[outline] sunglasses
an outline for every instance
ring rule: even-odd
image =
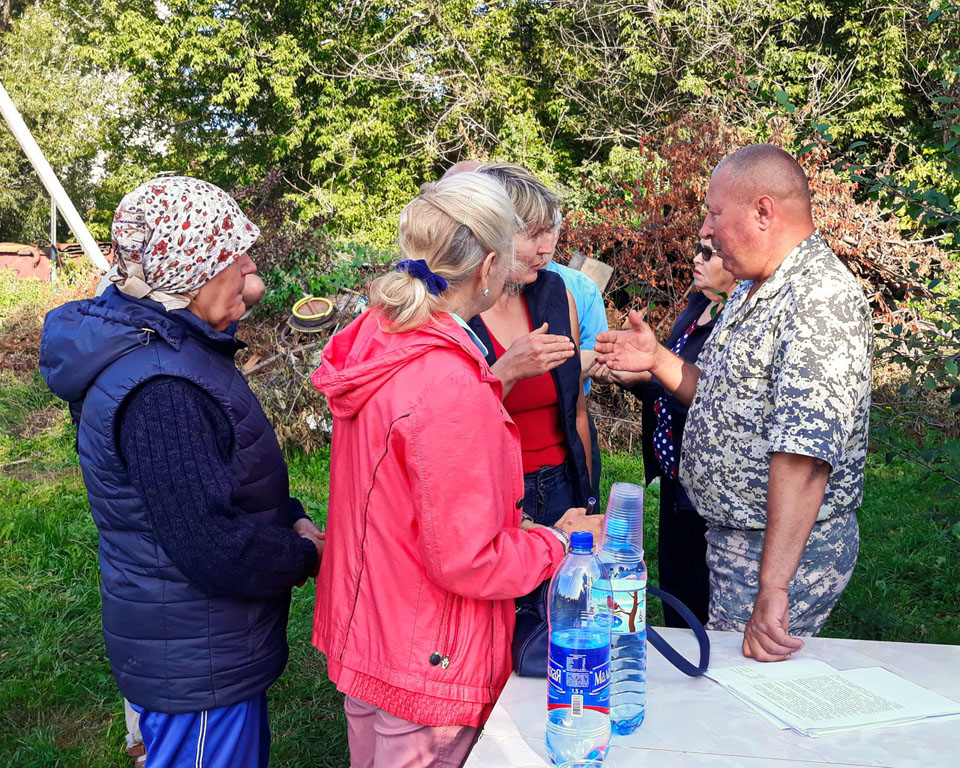
[[[695,251],[695,255],[700,255],[705,263],[709,261],[716,252],[712,247],[701,244],[698,244]]]

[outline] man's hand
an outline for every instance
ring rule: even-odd
[[[505,394],[519,380],[531,378],[554,369],[574,354],[575,350],[572,340],[568,336],[547,334],[549,324],[545,323],[538,328],[516,339],[490,369],[504,382]]]
[[[595,349],[599,354],[598,362],[613,371],[640,372],[652,370],[659,360],[660,346],[651,327],[643,321],[636,311],[631,310],[628,316],[629,330],[609,331],[598,334]]]
[[[831,468],[827,462],[811,456],[774,451],[771,455],[767,503],[767,523],[758,578],[759,586],[752,615],[744,631],[743,655],[762,661],[783,661],[804,645],[803,641],[788,634],[789,606],[787,588],[794,576],[821,506]]]
[[[758,591],[752,615],[745,629],[742,649],[744,656],[765,662],[786,660],[792,654],[805,646],[803,641],[788,634],[789,616],[789,603],[786,589],[761,587]]]

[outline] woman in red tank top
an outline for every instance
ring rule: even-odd
[[[503,183],[528,229],[515,237],[517,266],[510,278],[514,290],[505,290],[496,303],[479,316],[489,335],[496,358],[492,370],[504,383],[504,405],[518,427],[521,441],[525,490],[522,511],[536,523],[552,525],[568,508],[585,504],[571,459],[570,431],[564,428],[562,412],[573,403],[562,402],[552,370],[574,355],[579,347],[579,323],[573,298],[560,282],[560,288],[549,293],[551,301],[564,302],[569,321],[570,336],[550,334],[546,324],[535,328],[523,289],[536,283],[556,245],[554,235],[559,215],[559,200],[541,183],[519,166],[494,165],[479,167],[478,172],[488,172]],[[590,477],[591,444],[585,400],[582,385],[572,389],[567,397],[576,398],[576,437],[582,444],[575,452],[587,465],[586,477]],[[546,273],[543,280],[556,277]]]
[[[550,372],[544,372],[533,377],[517,381],[504,398],[503,402],[518,428],[521,438],[523,469],[525,475],[543,468],[562,464],[567,457],[566,439],[560,424],[558,391]],[[490,332],[491,340],[497,359],[502,359],[506,351],[495,334]],[[528,320],[526,329],[528,333],[533,330],[527,312]],[[522,295],[518,298],[523,301]]]

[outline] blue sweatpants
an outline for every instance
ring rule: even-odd
[[[145,710],[135,704],[130,704],[140,715],[140,727],[146,751],[148,768],[267,768],[269,760],[270,736],[267,708],[267,697],[265,692],[257,697],[231,705],[200,712],[169,714]]]

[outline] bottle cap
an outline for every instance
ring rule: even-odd
[[[577,531],[572,533],[571,540],[571,551],[579,553],[588,553],[592,551],[593,547],[593,533],[586,531]]]

